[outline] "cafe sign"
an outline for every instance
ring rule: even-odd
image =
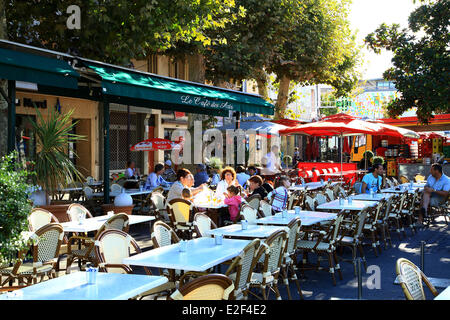
[[[200,106],[206,108],[211,108],[225,110],[233,110],[233,105],[230,103],[226,101],[212,101],[206,98],[202,97],[197,97],[188,95],[185,95],[181,96],[181,103],[184,104],[194,106]]]

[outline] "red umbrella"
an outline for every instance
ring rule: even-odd
[[[177,141],[172,141],[165,139],[157,138],[153,138],[142,141],[134,145],[129,149],[132,151],[149,151],[164,150],[181,149],[182,147],[182,137]]]

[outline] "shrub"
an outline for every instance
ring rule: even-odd
[[[22,239],[21,232],[28,231],[28,223],[27,218],[31,211],[32,207],[31,203],[28,199],[29,185],[27,182],[29,175],[22,163],[18,161],[18,153],[14,152],[0,159],[0,265],[6,265],[15,261],[18,251],[27,248],[27,244]]]

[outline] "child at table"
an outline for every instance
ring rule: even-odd
[[[239,188],[235,186],[232,185],[227,188],[227,192],[223,194],[225,195],[224,203],[229,206],[228,207],[228,211],[230,218],[231,221],[235,222],[239,215],[240,209],[240,207],[242,200],[241,196],[239,194]]]
[[[290,186],[290,182],[288,177],[283,176],[278,179],[275,184],[275,189],[271,192],[269,193],[267,197],[268,199],[271,203],[272,207],[275,212],[280,212],[287,208],[288,198],[288,189]]]
[[[188,201],[192,201],[192,195],[190,189],[186,188],[185,187],[182,191],[182,197],[183,199]]]

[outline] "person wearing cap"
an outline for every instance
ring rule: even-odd
[[[169,182],[173,182],[177,180],[177,176],[175,172],[172,167],[172,163],[171,160],[166,160],[164,164],[164,171],[162,175],[163,179],[164,179]]]
[[[197,172],[194,176],[194,182],[195,180],[194,187],[195,188],[203,184],[208,182],[209,178],[209,177],[206,171],[206,166],[203,164],[198,164],[196,167]]]

